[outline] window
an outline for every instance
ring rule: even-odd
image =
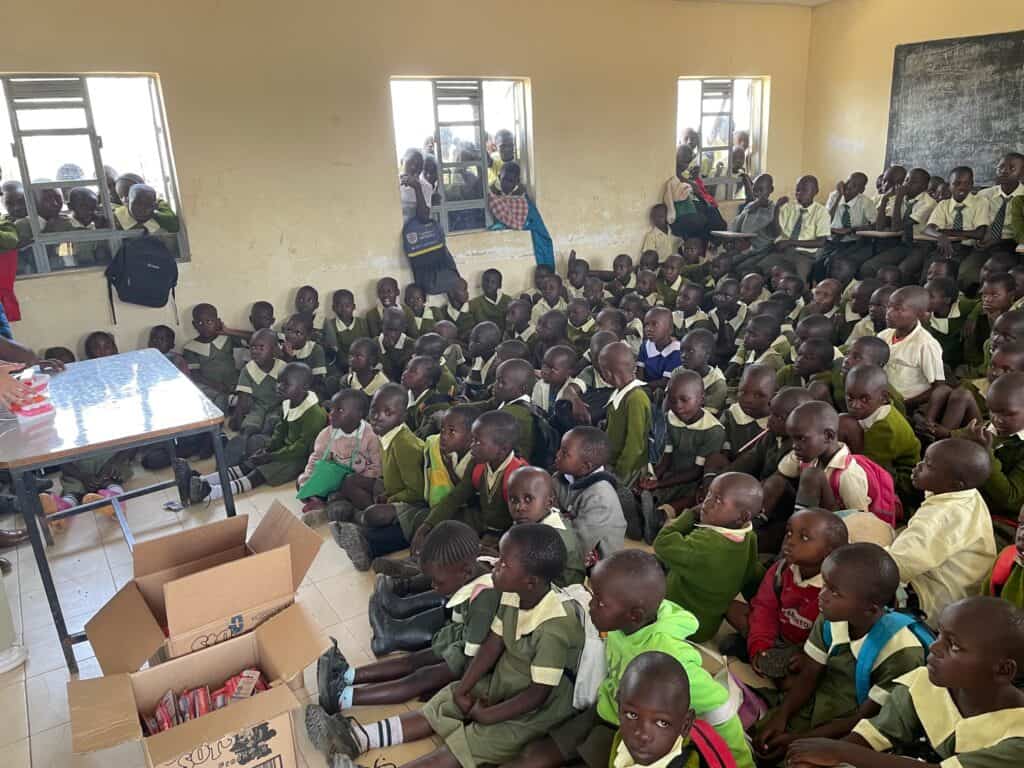
[[[751,179],[761,172],[764,148],[763,139],[763,126],[766,113],[765,80],[757,78],[728,79],[722,78],[681,78],[678,82],[677,117],[677,146],[688,142],[698,152],[693,165],[699,164],[700,173],[710,192],[720,199],[744,199],[744,188],[740,175],[745,172]]]
[[[57,75],[0,75],[0,172],[3,178],[3,203],[6,216],[14,221],[18,236],[18,276],[30,276],[107,265],[125,239],[142,236],[144,232],[160,238],[179,259],[187,260],[188,248],[180,216],[180,202],[158,80],[151,76],[92,76],[65,74]],[[154,190],[154,194],[137,189],[130,208],[127,193],[140,180]]]
[[[526,82],[521,80],[469,78],[463,79],[418,79],[392,78],[391,87],[396,149],[399,167],[407,150],[415,148],[424,151],[426,163],[423,178],[433,189],[431,204],[433,214],[449,234],[486,229],[494,223],[487,204],[487,188],[497,181],[499,169],[504,162],[515,160],[522,169],[521,183],[528,188],[530,180],[527,146],[527,111]]]

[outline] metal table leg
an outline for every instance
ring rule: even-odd
[[[234,501],[224,453],[224,444],[223,437],[219,426],[210,433],[212,438],[218,474],[223,492],[223,499],[227,517],[234,517],[236,513]]]
[[[34,555],[54,622],[69,671],[73,674],[78,674],[78,666],[73,651],[73,645],[69,636],[49,566],[38,522],[41,512],[38,496],[34,492],[34,482],[30,487],[23,472],[12,468],[11,473],[20,508],[27,527]]]

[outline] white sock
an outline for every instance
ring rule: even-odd
[[[363,752],[404,743],[402,727],[400,717],[394,716],[354,729],[354,734]]]
[[[237,480],[245,476],[245,474],[241,467],[234,466],[228,468],[226,471],[229,481]],[[221,482],[219,473],[215,471],[206,475],[201,476],[202,480],[208,483],[212,486],[219,486]]]
[[[244,476],[239,479],[231,480],[230,487],[233,495],[238,495],[253,488],[252,482],[248,476]],[[207,498],[212,501],[223,498],[224,494],[224,490],[220,485],[211,485],[211,493]]]

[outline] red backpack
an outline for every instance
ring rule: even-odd
[[[998,555],[993,568],[990,579],[990,592],[991,596],[999,597],[1001,592],[1002,588],[1008,580],[1016,561],[1016,548],[1013,544],[1004,548]]]
[[[517,469],[524,466],[529,466],[529,462],[522,459],[515,455],[505,470],[502,482],[502,492],[504,500],[508,502],[508,489],[509,479],[512,473]],[[473,485],[479,491],[485,478],[486,464],[480,463],[474,467],[471,477]]]
[[[690,731],[691,742],[698,752],[703,766],[707,768],[736,768],[735,759],[726,742],[711,725],[701,719],[696,719]]]
[[[832,472],[829,479],[830,485],[837,499],[841,499],[839,491],[839,483],[841,475],[854,460],[866,473],[870,500],[869,511],[894,528],[903,518],[902,504],[895,491],[893,479],[888,471],[866,456],[852,453],[847,455],[843,468]]]

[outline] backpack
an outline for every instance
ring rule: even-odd
[[[884,468],[866,456],[852,453],[847,456],[843,468],[832,472],[829,478],[831,488],[837,499],[841,500],[839,489],[840,476],[854,460],[866,473],[870,500],[869,511],[894,528],[903,518],[902,502],[896,494],[892,475]]]
[[[553,467],[554,461],[561,444],[561,436],[541,410],[531,402],[528,406],[533,421],[534,437],[532,450],[529,459],[529,464],[548,470]]]
[[[651,412],[652,421],[648,438],[648,462],[655,467],[661,459],[668,440],[668,423],[666,413],[662,408],[652,407]]]
[[[930,646],[935,640],[935,636],[927,626],[912,615],[893,611],[889,611],[874,625],[865,638],[856,662],[855,679],[858,703],[862,703],[867,699],[871,686],[871,673],[878,655],[889,640],[905,627],[908,627],[924,648],[926,657]],[[832,641],[831,622],[824,620],[823,625],[823,638],[831,656],[832,650]]]
[[[690,732],[690,740],[700,756],[702,768],[736,768],[736,761],[728,745],[720,734],[708,723],[699,719],[695,719]]]
[[[997,557],[990,578],[990,596],[999,597],[1003,587],[1009,578],[1016,561],[1017,552],[1015,545],[1011,545],[1004,548]]]
[[[573,584],[563,589],[552,587],[564,604],[569,602],[584,630],[584,644],[574,677],[573,702],[574,708],[581,711],[590,708],[596,703],[600,687],[607,676],[607,664],[603,639],[590,618],[589,607],[591,596],[589,591],[580,584]]]
[[[508,498],[508,489],[510,476],[515,470],[528,465],[528,462],[514,455],[502,477],[502,495],[507,504]],[[484,463],[477,463],[472,470],[471,480],[474,487],[478,489],[484,481],[486,466]]]
[[[115,325],[117,321],[113,297],[114,289],[122,302],[157,308],[165,307],[169,294],[173,299],[178,277],[177,262],[167,246],[160,238],[145,234],[140,237],[125,240],[104,273],[108,283],[108,298]],[[177,323],[177,310],[175,302],[175,315]]]
[[[405,223],[402,230],[402,244],[406,256],[411,259],[430,253],[439,251],[445,247],[445,237],[444,232],[440,225],[432,218],[425,222],[421,222],[414,216]]]

